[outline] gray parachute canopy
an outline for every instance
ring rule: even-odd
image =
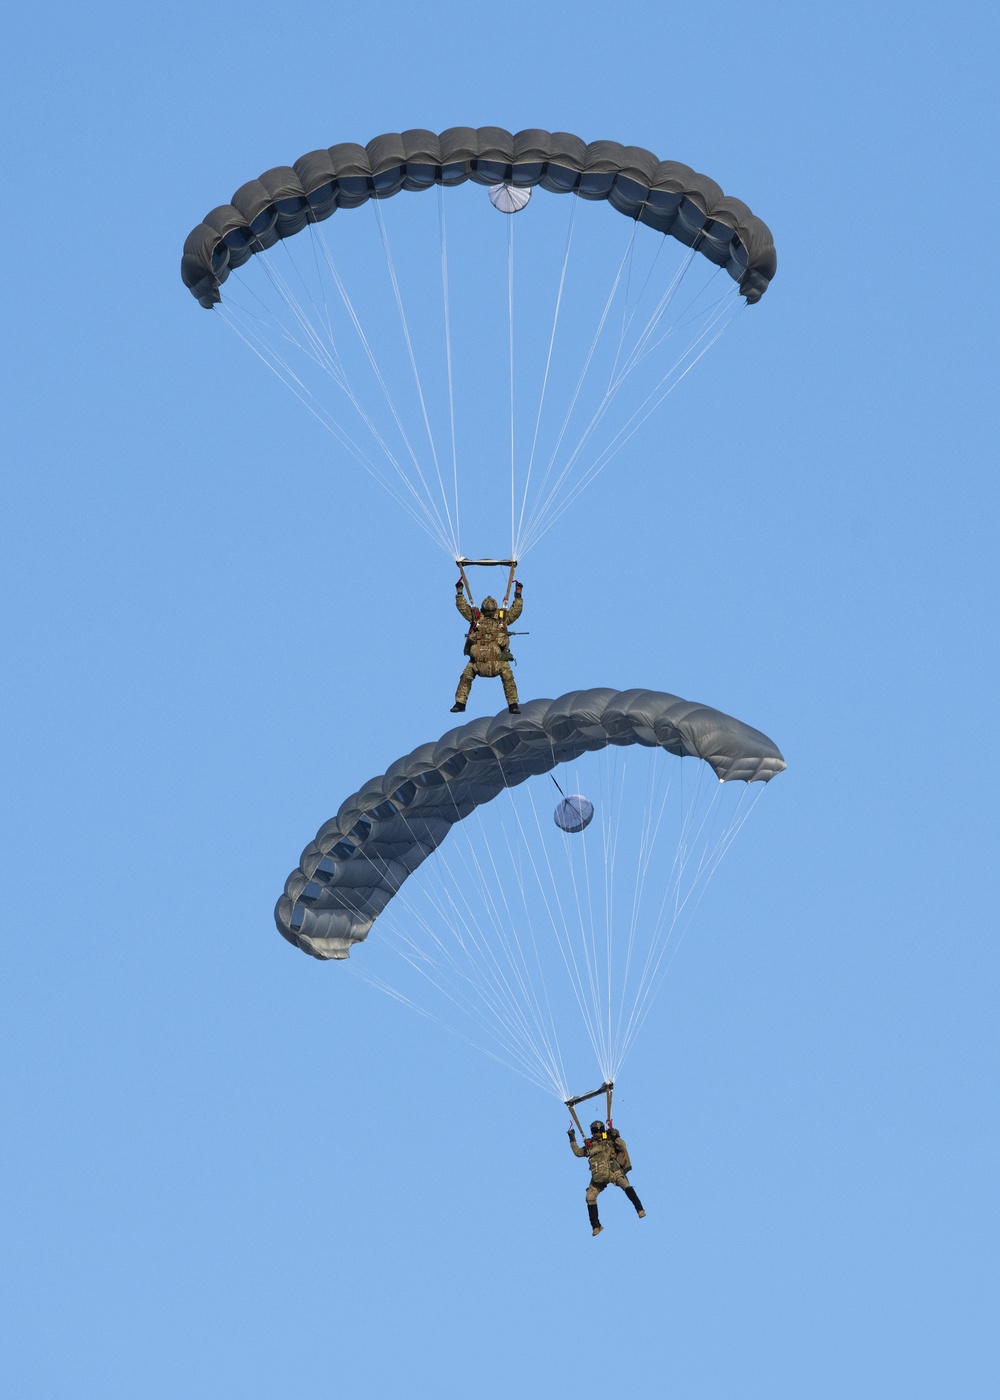
[[[787,766],[780,752],[768,737],[720,711],[661,692],[597,688],[525,703],[517,717],[507,713],[473,720],[414,750],[348,798],[302,854],[300,865],[289,877],[274,912],[278,929],[289,942],[319,959],[347,958],[352,944],[364,940],[373,923],[412,872],[442,843],[454,824],[507,789],[590,752],[612,745],[640,745],[706,761],[722,781],[767,782]]]
[[[379,136],[363,146],[348,142],[308,153],[289,166],[277,166],[238,188],[229,203],[213,208],[186,238],[181,266],[182,280],[202,306],[209,308],[221,300],[219,289],[230,273],[258,252],[341,210],[398,193],[472,182],[488,186],[534,187],[608,202],[614,209],[696,249],[731,275],[749,304],[760,300],[776,270],[776,255],[770,230],[742,201],[725,195],[717,182],[676,161],[662,161],[647,149],[604,140],[589,144],[569,133],[529,129],[514,134],[498,127],[454,127],[439,135],[419,129]]]

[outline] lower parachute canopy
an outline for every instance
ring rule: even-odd
[[[347,799],[304,852],[275,910],[282,936],[317,959],[343,961],[379,920],[379,937],[353,969],[367,981],[442,1023],[564,1100],[568,1083],[560,1043],[561,1003],[578,1006],[605,1082],[613,1081],[669,963],[667,945],[685,909],[688,914],[747,814],[741,804],[750,784],[764,784],[787,766],[775,744],[758,730],[707,706],[649,690],[592,689],[522,704],[521,714],[475,719],[412,751]],[[551,821],[548,792],[531,781],[568,764],[597,802],[574,795],[568,825]],[[398,953],[407,983],[403,990],[382,976],[384,959]],[[655,842],[676,825],[674,848],[662,859]],[[623,854],[633,834],[637,858],[631,867]],[[569,998],[555,984],[569,982]]]
[[[321,959],[346,958],[352,945],[366,938],[371,926],[408,877],[437,849],[455,824],[508,789],[608,744],[656,746],[678,756],[694,756],[707,762],[720,780],[767,781],[787,766],[779,750],[764,734],[714,709],[667,694],[643,690],[593,689],[524,704],[519,715],[474,720],[448,732],[436,743],[423,744],[345,801],[335,818],[322,827],[290,877],[274,913],[280,933],[299,948]]]

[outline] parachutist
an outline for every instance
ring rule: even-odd
[[[515,598],[509,608],[500,607],[492,596],[486,596],[479,609],[472,607],[464,595],[461,578],[456,586],[456,608],[470,625],[465,644],[465,653],[470,658],[460,677],[452,713],[459,713],[465,710],[474,678],[478,675],[487,678],[500,677],[510,714],[520,713],[517,689],[511,666],[513,659],[509,647],[508,624],[517,620],[522,610],[522,583],[514,580]]]
[[[633,1205],[639,1218],[644,1218],[646,1213],[638,1197],[628,1181],[627,1172],[631,1170],[631,1163],[624,1140],[614,1128],[606,1128],[602,1121],[596,1120],[590,1124],[591,1137],[584,1140],[584,1147],[577,1144],[574,1128],[568,1130],[570,1145],[575,1156],[588,1159],[591,1175],[591,1182],[586,1191],[586,1202],[593,1235],[598,1235],[604,1229],[599,1220],[597,1201],[599,1195],[609,1184],[621,1188]]]

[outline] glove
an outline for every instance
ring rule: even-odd
[[[576,1135],[574,1128],[570,1128],[567,1132],[568,1137],[571,1141],[575,1141]]]
[[[522,592],[523,586],[521,582],[515,580],[515,596],[520,596]]]
[[[462,592],[464,588],[464,581],[460,578],[456,584],[456,589],[458,592]]]

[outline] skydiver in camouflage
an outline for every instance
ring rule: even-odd
[[[591,1137],[584,1140],[584,1147],[578,1146],[574,1127],[568,1130],[570,1145],[575,1156],[588,1159],[591,1173],[591,1182],[586,1191],[586,1201],[593,1235],[597,1236],[603,1229],[598,1216],[597,1198],[607,1185],[614,1185],[622,1189],[633,1205],[639,1218],[644,1218],[646,1213],[626,1174],[632,1168],[625,1143],[616,1130],[610,1127],[606,1129],[603,1121],[595,1120],[590,1126]]]
[[[466,643],[466,654],[471,658],[463,671],[457,689],[453,713],[464,712],[475,676],[490,678],[500,677],[510,714],[520,714],[517,689],[511,666],[512,657],[509,648],[508,624],[517,620],[522,610],[522,584],[515,580],[515,598],[509,609],[500,608],[492,596],[485,597],[480,609],[474,609],[463,595],[464,581],[460,578],[456,586],[456,607],[470,625]]]

